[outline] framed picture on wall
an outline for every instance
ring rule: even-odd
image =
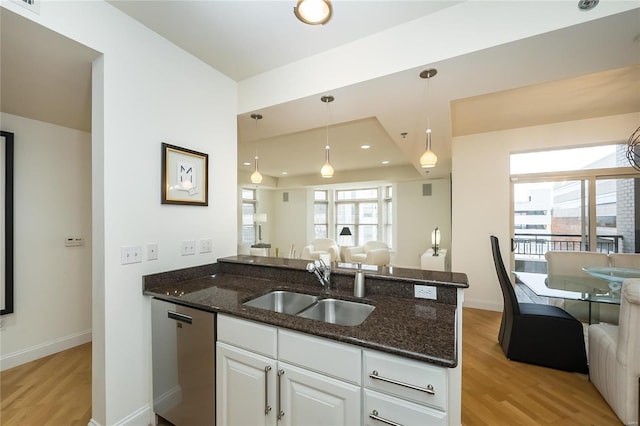
[[[161,190],[161,204],[174,204],[208,206],[208,154],[198,152],[165,143],[162,143]]]
[[[0,315],[10,314],[14,312],[14,258],[13,241],[14,233],[13,220],[14,216],[13,203],[13,179],[14,138],[14,134],[10,132],[0,131]]]

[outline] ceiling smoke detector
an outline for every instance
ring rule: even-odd
[[[579,0],[578,4],[578,8],[583,11],[591,10],[592,9],[598,5],[599,1],[600,0]]]

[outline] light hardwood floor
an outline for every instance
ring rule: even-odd
[[[508,425],[591,425],[604,426],[621,424],[615,415],[585,375],[569,373],[506,360],[497,342],[501,313],[465,308],[463,312],[463,372],[462,419],[465,426],[485,425],[489,426]],[[87,344],[0,373],[0,426],[86,426],[91,417],[91,345]]]
[[[65,351],[28,363],[0,373],[0,426],[86,426],[91,418],[91,344],[87,343]]]

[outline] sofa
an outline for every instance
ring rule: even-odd
[[[640,279],[633,278],[624,280],[621,291],[620,315],[618,325],[604,324],[592,324],[588,330],[589,352],[589,372],[590,380],[601,394],[622,422],[626,425],[639,425],[640,388],[640,333],[637,328],[640,323]]]
[[[361,246],[347,247],[342,247],[343,255],[343,260],[346,262],[368,264],[372,265],[385,266],[390,263],[390,251],[388,245],[381,241],[369,241]]]
[[[310,260],[318,260],[322,254],[329,254],[331,263],[340,260],[340,249],[336,242],[332,239],[315,239],[309,244],[303,247],[301,254],[301,259]]]

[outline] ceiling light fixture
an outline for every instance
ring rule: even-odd
[[[332,16],[332,6],[330,0],[298,0],[297,4],[294,8],[294,15],[301,21],[309,25],[323,25],[327,23]]]
[[[325,157],[325,162],[321,169],[321,174],[323,178],[332,178],[334,173],[334,168],[331,166],[329,156],[330,149],[329,140],[329,126],[330,120],[329,103],[334,101],[334,96],[322,96],[321,101],[325,103],[327,107],[327,117],[326,134]]]
[[[366,150],[371,148],[371,146],[369,145],[362,145],[361,148],[362,149]]]
[[[430,83],[430,79],[437,74],[437,70],[433,68],[424,70],[420,73],[420,77],[427,80],[428,93],[427,106],[427,118],[426,141],[426,149],[420,158],[420,164],[422,168],[431,168],[436,166],[437,162],[437,157],[435,153],[431,150],[431,132],[430,123],[429,104],[431,100]]]
[[[257,150],[256,149],[255,162],[255,167],[254,171],[251,176],[251,182],[255,184],[259,184],[261,183],[263,178],[262,177],[261,173],[259,172],[258,163],[259,158],[257,154]],[[260,114],[251,114],[251,118],[255,120],[256,126],[256,137],[257,135],[257,126],[258,120],[262,119],[264,117]]]

